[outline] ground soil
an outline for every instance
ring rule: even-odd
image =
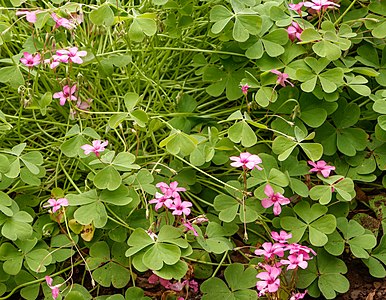
[[[386,278],[375,278],[370,275],[367,268],[361,261],[356,259],[357,260],[351,260],[345,261],[348,268],[348,272],[346,275],[350,283],[350,290],[346,293],[336,298],[338,300],[386,300]]]

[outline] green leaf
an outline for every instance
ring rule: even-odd
[[[103,190],[100,195],[100,200],[106,203],[110,203],[111,204],[120,206],[127,205],[134,199],[130,197],[130,196],[128,188],[123,185],[122,185],[113,191],[105,190]]]
[[[202,300],[215,300],[232,299],[232,293],[228,288],[226,284],[220,279],[216,277],[214,277],[207,280],[201,284],[200,289],[204,294],[202,297]]]
[[[14,65],[15,66],[9,66],[1,68],[0,69],[0,82],[3,83],[8,83],[8,81],[13,88],[17,88],[21,85],[25,84],[23,75],[22,74],[18,66]]]
[[[110,287],[112,284],[114,288],[122,288],[126,286],[130,280],[130,271],[126,268],[114,262],[109,262],[93,271],[92,275],[96,282],[105,287]]]
[[[210,14],[210,21],[216,23],[212,25],[211,31],[215,34],[217,34],[221,32],[232,18],[233,18],[233,14],[226,8],[225,7],[220,5],[216,5],[211,9]]]
[[[378,278],[383,278],[386,276],[386,272],[385,268],[380,261],[372,257],[367,258],[369,259],[362,259],[362,260],[369,269],[369,272],[371,276]]]
[[[30,214],[24,211],[17,211],[12,217],[7,219],[4,224],[1,231],[2,235],[7,238],[14,241],[18,239],[23,240],[30,238],[33,232],[32,227],[29,223],[33,222],[33,219]]]
[[[131,25],[130,26],[129,31],[129,35],[130,39],[136,42],[142,42],[146,35],[147,36],[151,36],[155,34],[157,30],[157,25],[154,19],[155,15],[151,13],[144,13],[146,14],[139,15],[134,18]]]
[[[287,138],[282,136],[278,136],[273,142],[272,149],[275,154],[279,154],[279,158],[278,156],[279,161],[283,161],[286,160],[295,148],[297,144],[296,142]]]
[[[166,145],[166,149],[172,154],[176,154],[175,155],[180,153],[185,156],[188,155],[193,152],[193,151],[198,143],[197,139],[192,136],[190,136],[183,132],[173,130],[170,136],[160,142],[160,147],[165,147]]]
[[[101,25],[110,26],[114,24],[114,14],[107,2],[99,7],[95,10],[93,10],[90,14],[90,21],[96,25],[101,26]]]
[[[386,21],[383,21],[375,27],[372,31],[372,35],[376,38],[382,39],[386,37]]]
[[[82,156],[84,152],[80,147],[88,143],[87,139],[83,136],[82,135],[78,135],[71,138],[66,141],[60,146],[60,150],[62,151],[65,156],[70,157]]]
[[[260,87],[255,95],[255,101],[260,105],[263,107],[267,107],[270,103],[272,103],[276,101],[278,96],[276,91],[270,87]]]
[[[233,291],[252,288],[256,285],[256,278],[257,272],[255,268],[251,267],[244,270],[244,266],[238,263],[234,263],[226,268],[224,275],[230,289]],[[241,277],[244,280],[240,280]]]
[[[214,201],[214,207],[217,211],[221,212],[219,214],[220,221],[221,220],[225,222],[229,222],[233,221],[237,214],[239,208],[239,204],[237,200],[227,195],[219,194],[221,195],[216,196],[215,200]]]
[[[133,92],[127,92],[124,97],[124,101],[126,108],[129,112],[133,110],[136,106],[139,101],[140,101],[140,97],[137,93]]]
[[[154,273],[155,274],[160,277],[169,280],[173,278],[174,278],[178,280],[182,278],[186,273],[188,270],[188,266],[186,262],[179,260],[176,264],[172,265],[167,265],[165,264],[162,269],[158,270],[155,270]]]
[[[336,45],[328,41],[324,40],[322,40],[313,45],[312,48],[316,54],[320,56],[321,57],[325,57],[331,61],[336,60],[341,56],[341,52],[340,48]]]
[[[128,114],[126,113],[118,113],[120,114],[115,114],[111,116],[108,123],[109,125],[112,129],[116,129],[122,122],[123,121],[128,117]]]
[[[52,262],[52,257],[50,253],[45,249],[36,249],[27,253],[25,257],[25,260],[29,268],[35,272],[41,273],[46,271],[46,266],[50,265]]]
[[[95,202],[82,206],[76,210],[74,214],[74,219],[75,217],[76,221],[83,225],[87,225],[93,223],[96,228],[101,228],[105,226],[107,222],[107,213],[104,205],[100,202]]]
[[[243,120],[243,121],[235,123],[235,124],[231,126],[228,130],[228,135],[230,140],[236,143],[242,142],[240,143],[245,147],[250,147],[256,144],[257,140],[256,134],[254,132],[250,126]]]
[[[312,161],[316,161],[320,159],[322,157],[323,153],[323,147],[321,144],[317,143],[299,143],[300,146],[306,154]]]
[[[3,265],[3,269],[6,273],[11,275],[15,275],[19,273],[21,269],[23,261],[23,254],[19,251],[10,243],[3,243],[0,247],[0,260],[1,260],[5,261]]]
[[[112,163],[112,166],[114,166],[116,170],[121,171],[130,171],[133,169],[137,169],[141,168],[137,165],[132,163],[135,161],[135,157],[133,154],[125,152],[121,152],[117,154]]]
[[[93,181],[96,187],[100,189],[107,189],[111,191],[115,190],[121,185],[122,181],[121,177],[118,171],[112,166],[106,166],[106,167],[99,171],[95,176]],[[119,154],[123,154],[125,153],[121,153]]]
[[[131,287],[127,289],[125,293],[125,299],[128,300],[134,299],[141,300],[151,300],[151,298],[147,297],[144,296],[144,292],[141,288],[137,287]],[[153,1],[154,3],[154,0]]]
[[[156,243],[148,249],[145,253],[142,260],[145,266],[152,270],[158,270],[162,268],[164,264],[172,265],[178,262],[180,258],[181,254],[181,250],[178,246],[169,244],[161,243]]]
[[[304,42],[310,42],[317,41],[322,39],[321,35],[313,28],[305,28],[301,34],[301,41]]]

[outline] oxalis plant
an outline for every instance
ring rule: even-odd
[[[46,1],[0,0],[0,252],[0,299],[248,299],[301,299],[307,297],[332,299],[349,290],[350,284],[346,277],[348,260],[358,259],[374,278],[386,277],[384,222],[386,175],[386,56],[384,39],[386,35],[386,4],[378,0],[291,1],[279,0],[182,1],[162,0],[140,1]]]

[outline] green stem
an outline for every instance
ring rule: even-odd
[[[334,26],[336,26],[343,18],[355,4],[357,0],[353,0],[349,6],[347,8],[334,23]]]

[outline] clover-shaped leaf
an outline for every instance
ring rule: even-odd
[[[5,221],[0,220],[0,224],[3,223],[2,229],[1,230],[1,234],[5,237],[13,241],[18,239],[23,240],[30,238],[33,232],[32,227],[29,223],[30,223],[34,220],[31,215],[25,211],[16,211],[12,216],[5,218],[4,217]]]
[[[324,249],[319,249],[317,252],[317,256],[310,261],[307,269],[299,270],[298,274],[299,276],[297,284],[298,288],[307,288],[316,280],[318,288],[326,299],[334,299],[337,293],[345,293],[349,288],[349,281],[343,276],[347,271],[347,267],[343,261],[329,254]],[[312,297],[319,297],[317,289],[310,289],[309,292]]]
[[[262,21],[261,17],[257,15],[254,11],[235,1],[231,2],[234,13],[233,13],[227,8],[221,5],[217,5],[213,7],[210,13],[210,21],[214,23],[211,30],[214,34],[219,34],[227,26],[230,21],[234,18],[233,29],[232,35],[234,39],[239,42],[243,42],[247,40],[250,36],[258,33],[261,27]]]
[[[125,248],[122,248],[122,245],[114,244],[110,255],[110,248],[106,242],[102,241],[97,242],[90,247],[90,256],[88,259],[89,266],[93,270],[92,275],[96,282],[105,287],[109,287],[112,285],[116,288],[122,288],[127,285],[130,279],[130,272],[127,267],[129,263],[128,259],[120,259],[123,255]]]
[[[206,251],[211,252],[218,254],[223,253],[233,248],[232,243],[225,237],[226,233],[222,226],[215,222],[209,222],[209,223],[206,229],[205,235],[201,234],[197,237],[197,241]]]
[[[317,185],[310,189],[310,195],[311,199],[315,200],[319,200],[320,204],[326,205],[331,201],[333,192],[337,192],[337,199],[343,201],[348,201],[352,200],[355,196],[354,184],[351,178],[344,178],[343,176],[337,175],[330,176],[327,178],[322,177],[324,176],[317,175],[326,185]]]
[[[374,235],[370,233],[366,232],[365,228],[362,227],[357,221],[353,220],[348,221],[345,217],[337,218],[337,227],[343,235],[344,240],[350,247],[351,252],[355,257],[362,258],[369,258],[369,253],[365,250],[371,250],[376,244],[376,239]]]
[[[243,120],[240,122],[238,122],[231,126],[228,130],[228,135],[230,140],[236,143],[242,142],[240,143],[245,147],[250,147],[256,144],[257,140],[256,134],[255,133],[252,129],[247,123],[247,122]]]
[[[95,10],[93,10],[90,14],[90,18],[91,22],[98,26],[103,25],[109,26],[113,25],[114,21],[114,14],[108,3],[105,3],[99,7]]]
[[[156,14],[152,13],[147,13],[141,14],[135,13],[134,16],[132,23],[130,26],[129,31],[129,35],[130,39],[136,42],[141,42],[144,40],[145,36],[153,36],[157,31],[157,25],[155,20],[156,16]]]
[[[166,146],[167,151],[171,153],[176,155],[180,153],[184,156],[188,155],[193,152],[196,147],[198,143],[197,139],[179,130],[172,130],[170,136],[164,139],[159,143],[160,147],[164,147]]]
[[[307,201],[301,201],[294,207],[294,211],[301,219],[295,217],[289,216],[282,217],[280,221],[281,226],[286,230],[290,230],[293,236],[291,240],[293,242],[298,242],[303,236],[307,229],[308,229],[309,240],[312,245],[320,247],[324,245],[328,242],[327,234],[331,234],[336,228],[336,218],[331,214],[326,214],[328,208],[317,203],[311,206]]]
[[[256,299],[257,295],[256,291],[251,289],[256,283],[256,278],[257,272],[255,268],[250,267],[244,270],[243,264],[236,263],[227,267],[224,273],[227,284],[219,278],[211,278],[205,281],[201,286],[201,290],[204,294],[202,298],[204,300],[214,299],[212,300],[230,299],[239,300]]]
[[[169,225],[165,225],[161,227],[158,237],[152,239],[144,229],[138,228],[132,233],[128,240],[128,245],[132,247],[125,252],[125,256],[134,256],[133,261],[135,267],[141,269],[161,270],[166,266],[178,265],[181,255],[185,254],[184,251],[189,255],[191,254],[191,248],[187,242],[187,241],[181,238],[182,232],[181,230]]]
[[[219,213],[219,219],[225,222],[232,222],[238,214],[240,216],[240,220],[249,223],[254,221],[258,218],[259,214],[262,210],[258,205],[256,199],[250,199],[245,200],[245,219],[244,216],[244,208],[242,203],[240,199],[237,199],[228,195],[222,194],[215,197],[214,203],[214,207]]]

